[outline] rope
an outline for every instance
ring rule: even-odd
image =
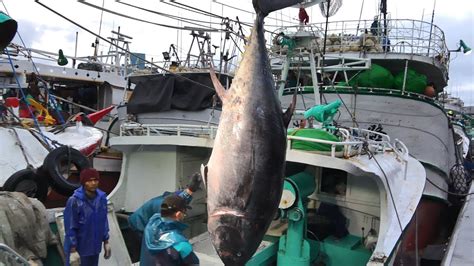
[[[456,196],[463,197],[471,195],[474,195],[474,193],[456,193],[448,191],[440,187],[433,182],[428,178],[426,178],[427,181],[435,187],[441,191],[446,193],[450,195]]]
[[[195,23],[193,22],[208,23],[209,23],[217,25],[221,25],[223,23],[217,22],[212,22],[182,17],[168,14],[159,12],[141,7],[127,3],[117,0],[118,3],[135,8],[144,11],[158,15],[162,16],[179,21],[188,23],[194,25],[200,26],[203,27],[208,27],[206,26],[201,24]]]
[[[22,152],[22,154],[24,157],[25,161],[27,164],[27,168],[32,168],[32,166],[29,161],[26,155],[25,149],[24,148],[22,144],[18,134],[15,129],[16,128],[12,128],[12,132],[13,131],[15,136],[17,140],[17,143],[20,148]]]
[[[164,24],[153,22],[146,20],[138,18],[137,18],[127,15],[108,9],[89,3],[85,1],[81,1],[79,2],[83,4],[115,15],[134,20],[154,25],[173,29],[184,30],[190,30],[188,28]],[[219,31],[219,29],[216,29],[205,26],[206,28],[203,29],[208,30]],[[37,3],[41,3],[38,0]]]
[[[25,102],[27,106],[27,108],[33,120],[35,125],[40,133],[44,141],[46,142],[46,139],[43,133],[42,132],[38,121],[33,113],[30,108],[30,105],[27,99],[22,87],[21,88],[20,82],[17,75],[9,52],[8,49],[5,49],[4,51],[6,55],[7,54],[12,71],[20,92],[22,96],[22,98]]]
[[[62,115],[58,110],[57,103],[55,100],[50,98],[51,93],[50,95],[49,89],[50,88],[46,87],[46,95],[47,99],[52,102],[54,108],[58,116],[61,123],[64,123],[64,119]],[[37,74],[37,78],[41,81],[46,84],[49,84],[45,80],[40,77],[40,74],[38,69],[35,63],[34,63],[32,55],[30,50],[27,50],[28,58],[30,58],[34,69]],[[17,34],[24,48],[25,47],[26,49],[26,45],[20,33],[20,32],[17,31]],[[4,2],[2,1],[1,1],[6,12],[9,14]]]
[[[46,9],[66,20],[76,26],[93,35],[109,44],[126,53],[131,56],[138,57],[134,54],[116,44],[97,34],[83,26],[72,20],[63,15],[49,7],[37,0],[36,0],[36,4],[37,3]],[[148,60],[141,58],[138,58],[141,60],[167,73],[188,81],[190,82],[198,85],[204,87],[214,90],[214,88],[201,83],[197,82],[193,80],[176,73],[170,71]]]
[[[363,149],[369,154],[369,158],[373,158],[379,168],[383,174],[386,181],[389,192],[390,197],[394,208],[398,223],[399,223],[400,229],[403,233],[403,226],[402,226],[398,211],[395,203],[391,188],[388,178],[384,170],[381,166],[378,161],[373,154],[368,148],[368,142],[366,141],[364,141],[364,145]]]

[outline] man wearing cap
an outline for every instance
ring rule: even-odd
[[[68,199],[64,214],[65,238],[64,249],[66,257],[66,265],[75,264],[80,256],[80,265],[85,266],[97,266],[101,250],[102,242],[104,247],[104,258],[109,259],[111,255],[111,250],[109,242],[109,229],[107,215],[107,200],[105,192],[98,189],[99,181],[99,175],[96,169],[88,168],[81,171],[80,176],[81,187],[75,190],[72,196]]]
[[[170,195],[163,200],[160,213],[154,214],[151,218],[146,226],[142,243],[142,250],[140,260],[140,265],[144,266],[148,266],[152,265],[157,266],[182,265],[190,266],[193,265],[199,265],[199,260],[192,250],[192,246],[183,234],[183,230],[187,229],[187,225],[181,222],[186,215],[187,209],[191,208],[187,204],[186,200],[179,196],[175,195]]]
[[[160,213],[161,209],[161,205],[163,201],[166,196],[174,194],[184,198],[188,205],[192,199],[192,194],[200,189],[201,177],[200,173],[196,173],[190,177],[190,182],[185,190],[179,190],[173,193],[169,192],[166,192],[159,196],[151,199],[145,203],[131,215],[129,217],[129,223],[131,227],[141,235],[143,232],[150,218],[156,213]]]
[[[143,235],[143,233],[148,222],[153,215],[161,212],[161,205],[164,199],[165,198],[170,195],[177,195],[181,197],[189,204],[192,200],[192,195],[200,189],[201,180],[202,180],[201,176],[198,172],[189,177],[189,183],[186,188],[186,189],[173,192],[166,191],[161,195],[151,199],[146,202],[132,214],[128,218],[129,224],[130,226],[136,234],[131,241],[132,245],[131,246],[134,251],[132,254],[132,261],[138,261],[139,258],[133,254],[141,254],[141,246]]]

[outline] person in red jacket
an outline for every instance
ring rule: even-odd
[[[301,7],[300,6],[299,13],[299,20],[301,25],[306,25],[309,21],[309,16],[306,11],[305,8]]]

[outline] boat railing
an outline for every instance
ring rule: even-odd
[[[5,244],[1,243],[0,244],[0,265],[5,265],[18,266],[22,265],[23,266],[28,266],[30,265],[27,260],[11,248]]]
[[[444,33],[440,28],[433,24],[425,21],[406,19],[389,19],[387,22],[387,30],[383,26],[383,21],[374,24],[374,20],[360,20],[334,21],[328,23],[328,27],[326,45],[326,52],[357,52],[361,51],[377,53],[395,53],[415,55],[431,57],[440,64],[448,66],[449,60],[449,52],[447,47]],[[302,36],[302,32],[306,32],[311,38],[315,38],[313,42],[302,42],[303,45],[310,45],[315,49],[321,51],[324,43],[324,35],[325,23],[313,23],[304,26],[300,25],[296,26],[288,26],[275,30],[274,34],[282,33],[290,37],[297,36]],[[298,49],[298,41],[295,48]]]
[[[403,91],[396,89],[379,88],[371,87],[357,87],[357,92],[356,92],[352,86],[330,85],[332,86],[320,86],[320,93],[331,92],[343,92],[362,93],[369,93],[391,95],[398,95],[417,99],[421,99],[435,104],[443,108],[443,103],[431,97],[421,94],[413,92]],[[293,94],[295,89],[299,91],[304,93],[306,91],[313,93],[314,86],[298,86],[296,87],[288,87],[284,89],[284,95]]]
[[[217,131],[217,127],[209,125],[209,126],[196,125],[182,124],[150,124],[128,123],[123,123],[120,128],[120,136],[185,136],[192,137],[207,138],[214,139]]]
[[[334,141],[298,136],[287,136],[288,142],[288,150],[297,150],[291,146],[294,140],[330,145],[331,150],[328,154],[332,157],[341,157],[348,158],[352,156],[359,156],[368,152],[373,153],[392,151],[396,154],[399,159],[406,161],[408,157],[409,152],[406,146],[402,142],[397,139],[392,143],[389,136],[379,132],[357,128],[351,128],[347,129],[341,128],[338,129],[342,134],[343,141]],[[342,151],[338,153],[337,148],[342,146]],[[376,137],[381,137],[377,140],[373,140],[378,138]]]

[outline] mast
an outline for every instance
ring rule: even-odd
[[[384,26],[384,36],[387,36],[387,30],[388,26],[387,21],[387,0],[381,0],[380,9],[381,13],[383,14]]]

